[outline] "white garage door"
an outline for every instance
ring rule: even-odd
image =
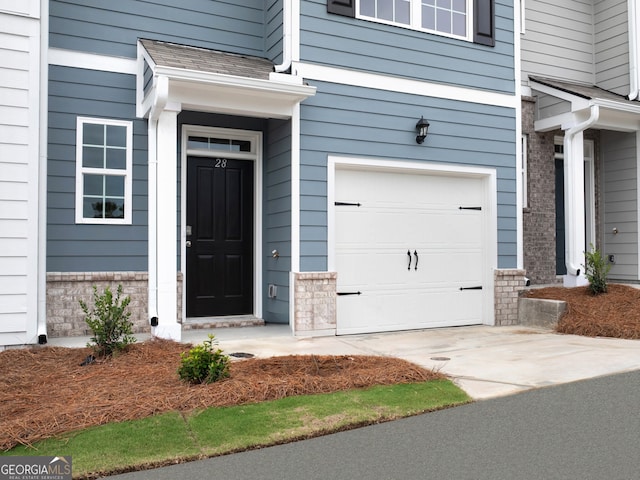
[[[483,285],[483,261],[486,257],[484,234],[486,210],[483,179],[478,177],[442,175],[433,173],[337,169],[335,176],[335,259],[338,276],[337,333],[342,334],[480,324],[488,286]]]

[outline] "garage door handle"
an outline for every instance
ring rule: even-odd
[[[417,250],[414,250],[415,261],[415,265],[414,269],[417,270],[418,268],[418,264],[419,258],[417,252]]]
[[[410,250],[407,251],[408,259],[408,270],[412,269],[411,268],[411,260],[412,262],[411,254]]]

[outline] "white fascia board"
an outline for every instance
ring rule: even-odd
[[[200,85],[187,82],[170,82],[169,97],[170,102],[181,105],[182,110],[193,110],[205,112],[218,113],[266,118],[278,118],[285,119],[291,117],[293,107],[298,101],[290,101],[287,97],[269,95],[240,88],[223,87],[207,85]]]
[[[258,79],[205,72],[161,66],[157,66],[154,71],[155,75],[164,75],[173,81],[183,81],[211,85],[224,86],[275,94],[282,94],[292,98],[296,98],[301,101],[310,96],[315,95],[315,87],[284,82],[280,83],[267,80]]]
[[[52,65],[76,68],[134,75],[137,75],[137,59],[103,55],[53,48],[49,48],[48,53],[49,64]]]
[[[201,72],[188,72],[158,67],[155,75],[166,76],[169,80],[169,100],[181,104],[183,109],[194,109],[200,111],[204,111],[261,117],[286,118],[291,118],[294,106],[316,92],[315,87],[292,84],[278,84],[269,81],[224,75],[218,75]]]
[[[532,79],[529,79],[532,90],[538,91],[569,102],[572,104],[572,110],[581,110],[590,106],[590,100],[558,89],[541,84]]]
[[[626,102],[617,102],[612,100],[596,98],[591,102],[595,105],[597,105],[602,108],[614,110],[618,112],[622,112],[640,115],[640,103],[636,105]]]
[[[292,71],[295,75],[308,79],[338,84],[362,87],[395,92],[481,104],[515,109],[520,101],[519,95],[513,94],[505,94],[478,89],[460,87],[405,78],[352,70],[305,63],[294,62]]]
[[[145,98],[144,83],[145,61],[153,72],[155,68],[156,64],[146,50],[139,40],[137,44],[136,77],[136,114],[138,118],[142,118],[147,115],[151,107],[149,98]],[[156,81],[155,76],[152,80],[154,88]]]
[[[562,113],[564,114],[557,115],[550,117],[534,121],[534,130],[537,132],[545,132],[560,129],[562,125],[572,121],[575,116],[571,113]]]

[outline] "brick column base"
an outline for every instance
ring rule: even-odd
[[[301,273],[292,273],[292,280],[294,295],[294,335],[309,335],[317,336],[324,335],[335,335],[336,329],[336,288],[337,272],[305,272]]]
[[[511,269],[495,270],[494,296],[495,312],[495,326],[518,325],[518,300],[520,292],[525,288],[525,270]]]
[[[94,305],[93,286],[97,287],[99,295],[108,285],[115,294],[119,284],[123,285],[123,297],[130,296],[131,300],[127,309],[132,313],[130,320],[133,324],[133,333],[150,333],[148,314],[148,272],[89,272],[65,273],[47,273],[46,309],[47,323],[47,333],[49,337],[88,336],[92,334],[85,321],[79,300],[83,300],[90,309]],[[178,299],[177,319],[181,322],[182,302],[182,274],[178,272],[178,286],[176,294]]]

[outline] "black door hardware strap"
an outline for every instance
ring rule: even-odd
[[[357,295],[361,295],[361,292],[359,291],[357,292],[337,292],[336,295],[339,296],[344,296]]]
[[[460,290],[481,290],[484,288],[481,286],[477,286],[473,287],[460,287]]]
[[[462,210],[476,210],[481,211],[482,209],[482,207],[480,206],[470,207],[466,207],[460,206],[459,209]]]
[[[411,254],[410,250],[407,251],[408,259],[408,270],[412,269],[411,268],[411,263],[412,257],[411,259]]]
[[[417,250],[414,250],[415,261],[415,265],[414,269],[417,270],[418,268],[418,264],[419,258],[417,252]]]
[[[337,206],[355,206],[359,207],[362,205],[359,203],[339,202],[334,202],[334,205]]]

